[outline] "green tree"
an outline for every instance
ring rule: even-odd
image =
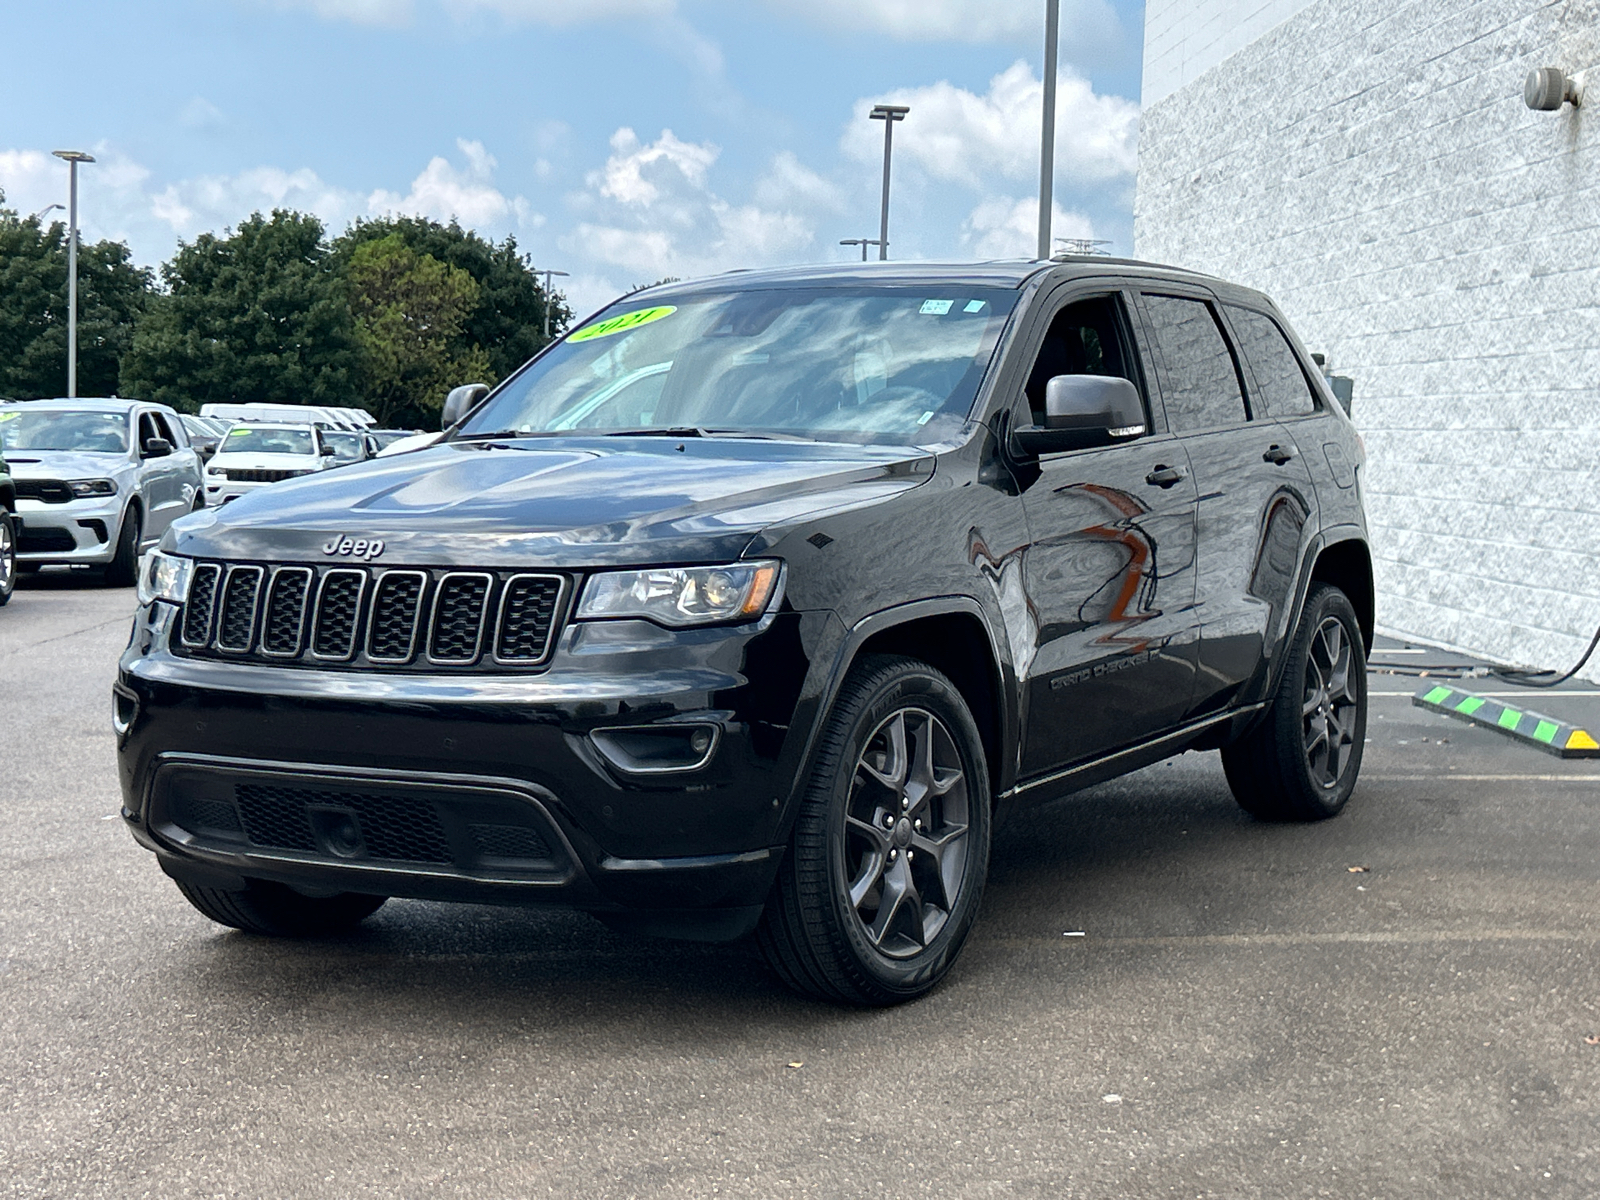
[[[0,206],[0,397],[29,398],[66,395],[68,234],[63,222],[42,226],[36,218],[20,219],[15,211]],[[121,361],[132,338],[135,323],[150,299],[153,283],[150,270],[133,265],[125,243],[102,241],[79,246],[78,331],[78,393],[89,397],[115,394]]]
[[[409,250],[467,272],[478,285],[478,295],[463,324],[458,348],[464,351],[474,345],[486,351],[494,376],[504,379],[547,344],[543,333],[548,302],[552,337],[565,330],[572,313],[558,298],[548,297],[528,258],[520,252],[513,236],[497,244],[453,221],[447,225],[422,217],[398,216],[354,223],[334,244],[334,254],[347,261],[359,246],[398,235]]]
[[[174,258],[161,269],[168,292],[156,297],[137,329],[121,371],[124,392],[192,411],[205,402],[251,402],[358,405],[361,356],[343,279],[325,244],[320,220],[310,215],[275,209],[268,219],[257,213],[222,238],[208,233],[180,246]]]
[[[358,341],[363,349],[366,405],[384,426],[437,426],[443,398],[450,388],[464,382],[496,382],[488,354],[477,344],[465,345],[465,323],[480,301],[480,288],[469,272],[412,250],[398,233],[357,245],[347,258],[346,277]]]

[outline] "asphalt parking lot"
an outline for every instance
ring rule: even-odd
[[[1191,755],[1021,815],[1000,831],[981,923],[951,980],[924,1002],[887,1012],[844,1012],[795,998],[770,979],[750,949],[624,939],[581,914],[392,902],[350,939],[293,945],[223,931],[195,914],[118,821],[108,689],[134,596],[63,575],[26,580],[0,618],[0,1186],[15,1196],[481,1196],[1442,1197],[1594,1197],[1600,1190],[1600,761],[1564,761],[1409,706],[1415,678],[1376,674],[1363,784],[1341,818],[1311,828],[1260,825],[1234,807],[1215,754]],[[1525,701],[1560,718],[1600,725],[1600,687]]]

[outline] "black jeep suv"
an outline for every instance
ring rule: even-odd
[[[1262,295],[1179,270],[1097,257],[1056,263],[848,266],[741,273],[630,295],[565,337],[488,395],[436,447],[281,484],[179,522],[144,563],[137,623],[114,690],[125,820],[193,904],[214,921],[263,934],[314,934],[353,925],[393,896],[515,904],[555,900],[640,930],[715,940],[754,934],[776,972],[801,991],[845,1002],[886,1005],[925,993],[951,968],[979,908],[996,807],[1046,800],[1189,749],[1219,749],[1238,802],[1263,819],[1312,820],[1336,814],[1352,792],[1361,758],[1373,599],[1356,433],[1274,305]]]

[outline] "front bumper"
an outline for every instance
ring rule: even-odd
[[[671,632],[633,622],[567,626],[548,669],[532,674],[392,674],[261,666],[184,658],[167,650],[175,609],[159,603],[142,609],[121,664],[115,698],[124,819],[172,876],[223,889],[266,878],[315,894],[345,891],[440,900],[517,904],[554,902],[580,907],[651,932],[722,939],[753,928],[778,865],[803,733],[791,722],[808,669],[804,644],[827,633],[826,614],[780,613],[748,627]],[[712,753],[680,770],[619,760],[605,732],[714,729]]]
[[[71,500],[65,503],[49,503],[29,498],[18,498],[16,515],[23,521],[17,561],[42,565],[72,563],[103,565],[114,559],[125,498],[119,495]]]
[[[205,477],[205,493],[207,507],[216,507],[230,502],[259,489],[272,486],[272,482],[253,482],[232,480],[207,473]]]

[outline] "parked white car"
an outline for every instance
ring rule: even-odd
[[[17,563],[25,571],[53,564],[105,566],[107,582],[122,586],[133,584],[140,552],[158,541],[173,521],[204,505],[199,459],[176,412],[165,406],[115,398],[39,400],[0,407],[0,447],[15,482],[19,530]]]
[[[321,429],[309,424],[265,424],[241,423],[233,426],[206,467],[205,484],[207,503],[214,506],[227,503],[249,492],[272,483],[329,469],[339,464]]]

